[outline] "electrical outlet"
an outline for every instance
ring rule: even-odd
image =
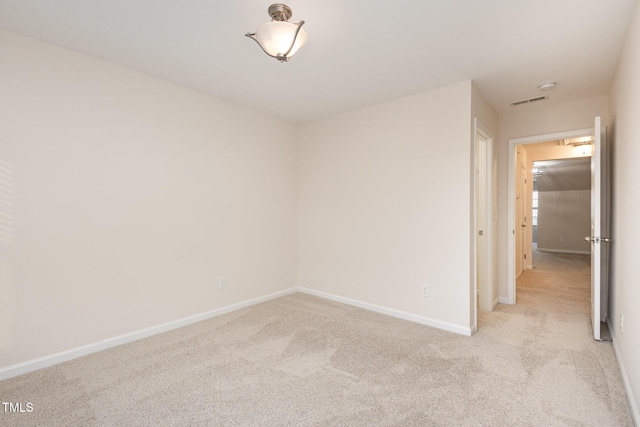
[[[221,289],[226,288],[227,284],[227,280],[226,276],[219,276],[218,279],[218,289]]]
[[[565,238],[564,237],[560,237],[559,241],[562,243],[566,242],[565,241]]]
[[[620,317],[620,331],[623,332],[623,314],[621,314]]]
[[[422,284],[421,287],[421,295],[424,297],[429,297],[430,295],[430,286],[427,284]]]

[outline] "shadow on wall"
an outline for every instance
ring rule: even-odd
[[[13,239],[14,175],[13,166],[9,163],[0,159],[0,350],[5,351],[11,348],[13,344],[14,336],[15,311],[13,271]]]

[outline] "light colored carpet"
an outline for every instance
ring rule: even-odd
[[[153,426],[157,425],[228,426],[633,426],[632,420],[611,343],[593,341],[589,324],[589,257],[577,255],[550,256],[538,253],[537,269],[525,272],[518,284],[518,304],[480,313],[480,330],[472,337],[465,337],[302,294],[294,294],[204,322],[1,382],[0,399],[5,402],[33,402],[33,413],[0,413],[0,426]]]

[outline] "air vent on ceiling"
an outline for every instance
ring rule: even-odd
[[[528,99],[513,102],[509,105],[513,106],[516,106],[544,100],[548,98],[548,96],[538,96],[540,97],[536,97]]]

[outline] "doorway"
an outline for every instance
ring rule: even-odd
[[[526,268],[533,268],[533,231],[530,225],[533,211],[533,161],[543,159],[584,157],[586,153],[577,151],[575,146],[566,142],[594,134],[594,128],[588,128],[571,131],[513,139],[509,140],[509,154],[508,205],[508,258],[507,295],[506,299],[501,299],[501,303],[516,304],[516,279]],[[539,154],[531,155],[531,148],[528,157],[525,147],[536,147],[553,154]],[[521,188],[522,184],[526,186],[527,191]],[[524,163],[524,177],[521,175]],[[562,252],[562,248],[557,251]]]

